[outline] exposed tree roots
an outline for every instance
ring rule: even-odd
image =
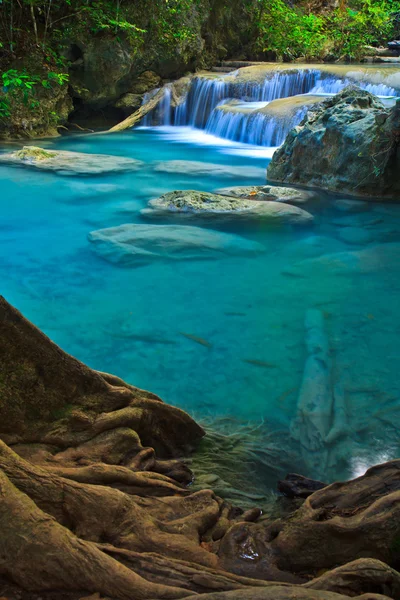
[[[367,600],[400,597],[400,505],[400,461],[393,461],[369,470],[365,476],[349,482],[330,485],[312,493],[312,481],[307,486],[311,494],[289,518],[281,521],[258,520],[258,508],[242,512],[208,490],[192,491],[187,485],[193,478],[182,458],[205,433],[186,413],[163,403],[160,399],[107,374],[95,372],[63,352],[0,297],[0,577],[22,590],[43,595],[73,593],[74,600],[94,593],[116,600],[193,598],[199,594],[206,600],[338,600],[350,597]]]

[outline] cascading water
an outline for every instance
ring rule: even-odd
[[[347,78],[343,79],[339,79],[332,77],[325,77],[327,78],[317,80],[315,86],[310,91],[311,94],[336,94],[343,90],[347,86],[355,84],[353,80]],[[361,88],[373,94],[380,97],[398,96],[398,92],[394,88],[381,83],[382,84],[373,84],[360,81],[356,83]]]
[[[164,89],[164,94],[161,101],[155,110],[145,116],[141,121],[142,126],[161,125],[168,126],[172,124],[173,118],[173,111],[171,103],[172,95],[170,86],[166,85]],[[148,102],[159,90],[161,88],[157,88],[151,92],[144,95],[142,103],[142,106]]]
[[[174,125],[189,125],[200,128],[205,128],[211,112],[220,104],[221,100],[234,98],[251,101],[270,101],[280,98],[284,98],[309,92],[317,81],[317,72],[307,70],[290,73],[277,73],[262,83],[252,82],[234,82],[232,74],[224,78],[195,77],[185,100],[179,108],[179,113],[174,121]]]
[[[219,108],[215,109],[211,114],[205,128],[207,132],[217,136],[223,138],[259,146],[278,146],[283,143],[289,130],[297,125],[303,118],[308,110],[309,106],[303,106],[290,115],[285,118],[278,118],[255,110],[248,112],[232,112]],[[263,103],[265,107],[267,103]]]
[[[400,85],[396,88],[386,82],[376,80],[379,76],[368,77],[365,70],[355,68],[351,74],[339,70],[331,69],[332,73],[326,68],[298,68],[284,70],[265,69],[265,74],[258,72],[255,77],[248,77],[248,73],[242,74],[246,69],[241,69],[225,75],[194,77],[186,96],[180,104],[172,104],[171,84],[166,85],[164,97],[155,110],[142,121],[142,125],[188,126],[204,130],[208,133],[224,138],[254,145],[275,146],[282,144],[290,129],[300,123],[310,106],[310,102],[305,102],[297,108],[295,100],[292,109],[276,114],[265,109],[267,103],[302,96],[310,95],[323,97],[338,93],[348,85],[355,84],[371,93],[384,98],[389,98],[400,95]],[[227,106],[233,101],[241,101],[233,111]]]

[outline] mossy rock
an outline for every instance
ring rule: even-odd
[[[27,159],[33,159],[38,161],[51,159],[57,156],[58,153],[53,151],[48,151],[42,148],[34,146],[24,146],[21,150],[16,152],[15,155],[17,158],[26,160]]]

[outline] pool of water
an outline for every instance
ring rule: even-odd
[[[255,178],[183,175],[154,172],[154,161],[180,159],[266,169],[271,149],[253,149],[209,138],[189,139],[186,132],[145,129],[113,135],[76,136],[42,142],[48,148],[133,157],[145,162],[144,168],[135,173],[89,177],[68,177],[17,167],[1,167],[0,273],[2,294],[65,350],[96,369],[111,372],[136,385],[159,394],[166,401],[186,409],[199,418],[228,417],[244,422],[264,423],[268,430],[288,436],[295,415],[307,356],[305,318],[311,308],[323,315],[328,342],[333,384],[342,386],[346,400],[347,433],[331,445],[328,478],[343,477],[361,473],[367,466],[398,454],[400,405],[399,352],[400,317],[398,256],[400,245],[400,205],[372,204],[349,208],[320,193],[308,209],[316,216],[314,226],[300,229],[230,226],[229,231],[262,243],[267,251],[257,257],[185,262],[159,262],[136,268],[123,268],[109,264],[96,255],[87,238],[88,232],[125,223],[141,222],[139,211],[150,199],[173,189],[211,190],[230,185],[263,184],[263,171]],[[306,474],[322,476],[312,462]],[[391,244],[383,254],[376,250],[383,242]],[[208,345],[200,344],[186,335],[202,338]],[[301,467],[294,458],[293,471]]]

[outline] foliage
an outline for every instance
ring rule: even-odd
[[[391,38],[394,24],[392,16],[396,9],[400,11],[400,3],[393,1],[389,2],[385,0],[360,0],[351,8],[347,7],[342,10],[338,9],[331,17],[327,19],[334,44],[335,51],[340,55],[344,55],[353,58],[360,58],[363,54],[365,45],[378,45],[387,42]]]
[[[19,71],[16,69],[9,69],[1,74],[2,87],[0,99],[0,119],[4,120],[11,117],[13,106],[23,103],[28,109],[32,110],[38,107],[39,102],[36,98],[35,90],[35,86],[41,86],[46,89],[51,89],[55,85],[62,86],[66,84],[69,78],[68,74],[50,71],[44,76],[29,73],[25,70]]]
[[[298,6],[290,5],[283,0],[257,0],[256,24],[259,34],[256,46],[263,51],[274,50],[280,57],[290,59],[302,56],[306,58],[323,58],[329,49],[335,56],[343,56],[353,59],[360,59],[365,53],[365,46],[372,45],[386,44],[394,33],[395,13],[400,11],[400,3],[396,0],[354,0],[349,4],[343,0],[337,9],[316,15]]]
[[[257,22],[257,26],[259,30],[258,47],[263,51],[275,51],[280,57],[292,59],[299,56],[314,57],[319,55],[327,41],[326,26],[325,20],[320,16],[304,13],[298,9],[289,7],[283,0],[265,0],[259,3],[261,5]]]
[[[300,57],[310,60],[324,58],[329,55],[358,61],[365,53],[365,45],[385,45],[400,28],[400,0],[340,0],[338,8],[323,11],[324,2],[320,2],[322,9],[316,12],[317,0],[39,0],[0,0],[0,68],[2,87],[0,94],[0,120],[10,118],[15,104],[23,105],[30,110],[37,107],[41,95],[67,83],[68,62],[63,55],[63,47],[72,40],[85,40],[94,36],[106,36],[110,39],[127,42],[132,57],[148,51],[154,61],[160,62],[179,57],[181,64],[188,65],[201,50],[201,39],[208,36],[208,44],[218,48],[221,28],[229,37],[234,29],[238,34],[236,48],[251,58],[272,50],[281,59],[290,60]]]

